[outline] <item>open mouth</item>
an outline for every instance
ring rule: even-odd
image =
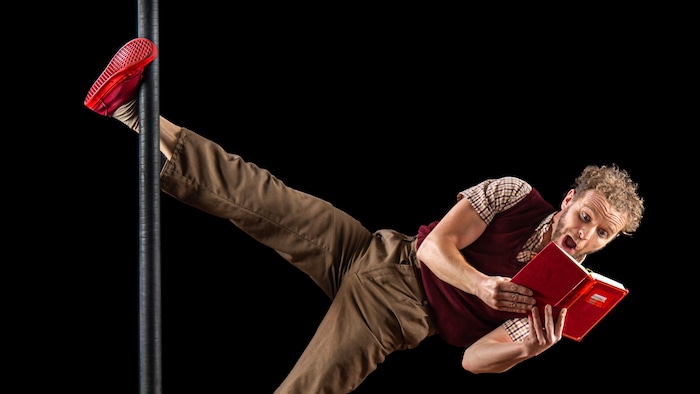
[[[575,249],[577,245],[573,238],[567,235],[564,240],[564,242],[565,246],[571,249]]]

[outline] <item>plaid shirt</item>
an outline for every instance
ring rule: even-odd
[[[488,179],[459,193],[456,200],[467,199],[487,225],[491,222],[496,214],[512,207],[525,197],[533,189],[530,185],[521,179],[513,177],[504,177],[497,179]],[[536,253],[535,249],[541,242],[545,233],[549,230],[554,212],[540,223],[517,256],[517,260],[522,263],[528,262]],[[504,322],[503,326],[513,341],[521,341],[529,334],[528,319],[524,317],[510,319]]]

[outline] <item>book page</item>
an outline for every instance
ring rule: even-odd
[[[621,289],[625,289],[624,285],[621,283],[614,280],[603,275],[589,270],[589,272],[592,278],[609,284],[613,286]]]

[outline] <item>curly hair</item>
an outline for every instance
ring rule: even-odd
[[[576,195],[583,195],[586,190],[595,190],[602,194],[615,210],[622,214],[626,219],[625,224],[620,233],[629,236],[637,230],[640,224],[645,208],[643,198],[638,195],[638,184],[632,180],[628,172],[614,164],[610,166],[603,165],[599,166],[591,165],[585,167],[580,175],[576,178],[572,187],[576,190]]]

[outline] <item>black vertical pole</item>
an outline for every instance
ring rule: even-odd
[[[139,92],[139,114],[140,118],[139,151],[139,217],[140,252],[139,257],[139,296],[140,394],[158,394],[162,392],[161,343],[160,228],[160,192],[159,183],[160,161],[159,138],[160,129],[159,112],[159,56],[146,68],[142,85]],[[158,4],[156,0],[138,0],[138,36],[148,38],[158,46]]]

